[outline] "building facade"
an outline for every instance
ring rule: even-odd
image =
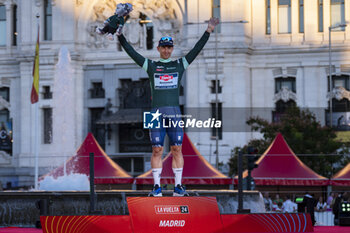
[[[134,8],[124,28],[126,38],[140,54],[151,59],[159,59],[156,48],[160,36],[171,35],[175,40],[174,58],[184,56],[194,45],[206,28],[208,19],[213,16],[220,18],[221,23],[199,56],[188,68],[182,81],[180,103],[184,113],[200,114],[205,111],[208,116],[216,117],[216,100],[218,108],[218,118],[223,120],[223,129],[216,134],[220,138],[218,157],[220,162],[227,163],[232,148],[243,145],[251,139],[260,135],[252,132],[244,125],[249,116],[259,115],[271,121],[278,121],[286,106],[294,105],[313,110],[322,124],[330,124],[330,112],[332,113],[332,125],[346,131],[349,122],[350,28],[335,27],[350,21],[350,0],[148,0],[130,0]],[[95,33],[96,26],[101,26],[104,20],[113,14],[117,0],[0,0],[0,140],[0,177],[3,186],[24,186],[33,184],[34,167],[34,142],[36,133],[40,134],[39,161],[41,174],[51,167],[56,167],[73,154],[90,130],[108,154],[134,176],[150,168],[149,155],[151,151],[147,130],[142,129],[142,109],[150,105],[150,91],[146,73],[132,61],[120,47],[117,40],[111,41]],[[62,139],[64,128],[57,115],[62,109],[58,110],[61,93],[54,88],[60,77],[58,71],[59,52],[62,47],[68,48],[72,82],[73,101],[65,106],[65,110],[74,113],[67,126],[74,136],[70,141]],[[35,106],[30,103],[34,51],[37,34],[37,14],[40,14],[40,80],[39,125],[35,127]],[[211,163],[215,163],[215,131],[188,131],[191,139]],[[331,32],[332,55],[331,62],[332,82],[329,82],[329,26],[334,26]],[[329,97],[332,97],[332,111],[329,110]]]

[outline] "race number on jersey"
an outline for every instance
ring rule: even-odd
[[[178,82],[178,73],[176,72],[174,73],[165,73],[167,74],[155,73],[154,76],[154,81],[155,89],[172,89],[177,88]]]

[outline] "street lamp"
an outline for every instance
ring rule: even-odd
[[[329,77],[330,97],[330,119],[330,126],[332,129],[332,119],[333,121],[332,112],[332,102],[333,96],[332,91],[333,93],[332,72],[332,68],[331,51],[331,33],[333,29],[341,28],[345,28],[347,25],[347,23],[341,23],[343,24],[338,24],[333,26],[329,26],[329,62]]]
[[[218,118],[218,104],[219,106],[218,99],[218,31],[218,27],[215,27],[215,113],[216,121]],[[216,128],[215,131],[216,149],[216,167],[218,170],[219,156],[219,147],[218,143],[219,137],[218,132],[218,128]],[[238,21],[227,21],[222,23],[248,23],[248,21],[244,20],[240,20]]]

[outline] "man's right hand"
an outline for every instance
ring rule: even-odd
[[[210,33],[214,31],[215,27],[215,26],[219,24],[219,19],[214,17],[212,17],[208,22],[208,27],[206,31]]]
[[[116,31],[116,35],[119,36],[121,35],[123,30],[123,26],[121,25],[120,24]]]

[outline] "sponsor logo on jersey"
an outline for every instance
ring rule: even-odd
[[[154,76],[154,88],[157,89],[173,89],[178,87],[178,76],[179,76],[178,72],[173,72],[175,73],[155,73]]]
[[[160,220],[159,227],[184,227],[185,225],[185,220]]]
[[[178,205],[156,205],[158,206],[154,206],[156,215],[157,214],[188,214],[189,212],[189,207],[185,205],[182,206]]]
[[[166,75],[168,74],[164,75],[163,75],[159,77],[160,79],[160,80],[164,81],[168,81],[174,78],[173,77],[172,75]]]
[[[171,70],[176,69],[176,67],[167,67],[167,70]]]
[[[163,66],[156,66],[156,68],[160,68],[163,69],[165,67]]]
[[[159,69],[161,68],[158,69],[157,67],[156,71],[164,71],[164,69]]]

